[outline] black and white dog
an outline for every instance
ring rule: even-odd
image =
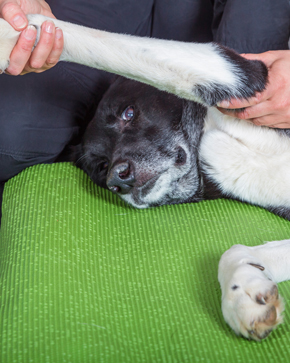
[[[79,151],[78,163],[96,183],[111,190],[132,206],[143,208],[167,204],[193,202],[225,196],[265,207],[290,221],[290,132],[258,127],[244,121],[222,115],[214,106],[220,101],[232,98],[247,98],[264,89],[267,82],[267,69],[260,61],[248,61],[231,51],[216,44],[193,44],[112,34],[82,27],[52,19],[64,32],[65,45],[61,60],[79,63],[118,74],[132,80],[121,77],[110,87],[100,104],[94,118],[88,127]],[[252,247],[238,245],[225,252],[219,263],[219,279],[222,290],[222,310],[225,319],[237,334],[258,340],[266,337],[282,320],[283,303],[279,297],[276,283],[290,278],[290,239]],[[4,21],[0,19],[0,70],[4,71],[8,67],[10,53],[20,34]],[[29,15],[29,21],[39,30],[46,18],[39,15]]]

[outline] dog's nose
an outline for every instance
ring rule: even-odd
[[[125,194],[126,194],[133,188],[135,180],[134,170],[132,165],[130,162],[126,161],[114,165],[109,172],[107,178],[107,183],[108,189],[114,193]]]

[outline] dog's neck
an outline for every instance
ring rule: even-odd
[[[202,172],[201,173],[201,182],[202,186],[201,199],[206,200],[211,200],[221,198],[226,198],[226,197],[222,192],[216,183],[211,180],[208,176],[208,175]]]

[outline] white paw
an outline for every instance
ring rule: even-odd
[[[8,24],[5,20],[1,19],[0,20],[0,74],[4,72],[9,65],[9,60],[11,52],[17,42],[20,33],[14,30],[14,28]]]
[[[9,61],[10,55],[19,37],[20,32],[15,31],[13,27],[8,24],[4,19],[0,19],[0,74],[4,72],[9,65]],[[44,16],[36,14],[31,14],[27,16],[30,25],[34,25],[37,30],[37,38],[35,44],[36,45],[39,39],[41,26],[43,22],[47,20],[48,18]]]
[[[277,285],[269,279],[267,272],[263,266],[255,261],[251,261],[251,256],[244,255],[242,259],[233,258],[232,252],[236,252],[235,249],[239,249],[245,246],[234,246],[222,256],[219,267],[219,279],[222,290],[222,310],[225,320],[236,333],[250,339],[259,340],[266,338],[274,328],[278,326],[282,321],[282,314],[284,307],[282,300],[279,296]]]
[[[1,74],[8,68],[9,64],[9,58],[7,59],[1,57],[1,49],[0,52],[0,74]]]

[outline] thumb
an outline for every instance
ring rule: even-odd
[[[275,59],[276,55],[271,52],[267,51],[269,52],[266,52],[258,54],[253,54],[249,53],[245,54],[239,54],[243,57],[249,60],[259,60],[263,62],[269,68]]]
[[[21,8],[15,0],[7,0],[9,1],[4,1],[0,6],[0,17],[1,17],[7,21],[15,30],[20,31],[21,31],[27,27],[28,23],[28,21],[25,14],[24,13]]]
[[[260,54],[248,53],[241,53],[240,55],[245,58],[251,60],[253,60],[258,59]]]

